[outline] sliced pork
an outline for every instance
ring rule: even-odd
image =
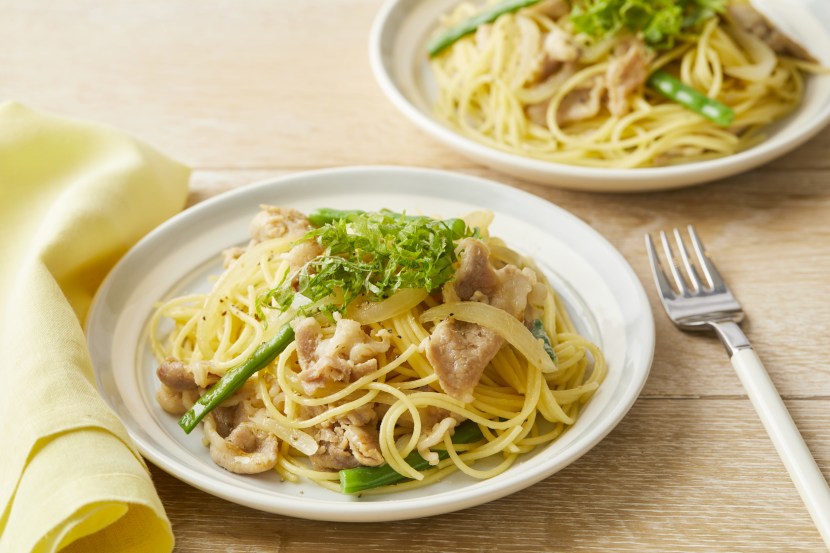
[[[443,389],[449,396],[467,403],[473,401],[473,391],[486,367],[499,351],[504,341],[496,332],[476,324],[449,319],[438,323],[432,331],[426,352],[428,359],[433,366]]]
[[[432,331],[426,353],[445,392],[452,397],[468,403],[473,400],[473,391],[486,367],[498,352],[504,342],[503,338],[493,330],[474,324],[455,320],[450,318],[437,324]],[[484,302],[507,312],[523,321],[528,297],[537,282],[535,273],[530,269],[519,270],[515,265],[508,265],[496,270],[489,260],[489,251],[486,245],[478,239],[466,238],[459,243],[459,264],[453,284],[445,288],[445,301],[462,300]]]
[[[318,452],[310,456],[311,465],[317,470],[339,470],[357,467],[361,465],[372,466],[379,466],[384,462],[378,441],[378,430],[372,426],[361,426],[336,424],[331,426],[320,428],[316,435],[319,446]]]
[[[595,78],[584,86],[577,87],[566,95],[558,106],[557,115],[557,124],[562,125],[571,122],[579,121],[589,119],[598,115],[602,107],[602,102],[606,88],[604,78]]]
[[[615,45],[614,54],[606,72],[606,84],[608,92],[608,108],[613,116],[623,116],[630,111],[629,96],[642,88],[648,76],[648,52],[642,40],[633,38]]]
[[[218,380],[218,376],[209,372],[210,362],[203,361],[198,379],[188,364],[174,357],[168,357],[158,367],[156,373],[162,385],[156,393],[156,398],[162,408],[167,412],[174,415],[179,415],[184,413],[200,394],[204,390]]]
[[[306,234],[312,227],[306,215],[294,209],[263,204],[260,211],[252,220],[250,226],[250,234],[254,243],[277,238],[299,238]]]
[[[210,445],[209,450],[211,458],[216,464],[229,471],[238,474],[254,474],[264,472],[271,469],[276,465],[278,458],[278,441],[277,437],[258,428],[252,422],[244,422],[234,427],[227,436],[223,436],[219,433],[214,415],[210,413],[204,418],[204,430]]]
[[[379,332],[377,338],[373,338],[366,334],[357,321],[343,318],[337,320],[334,335],[324,340],[321,326],[314,317],[307,317],[293,321],[299,363],[301,368],[299,378],[304,391],[309,395],[331,383],[352,381],[377,369],[376,355],[388,351],[390,344],[388,332]]]
[[[312,227],[306,215],[296,210],[291,208],[262,204],[258,213],[252,220],[249,226],[250,241],[248,247],[267,240],[278,238],[298,239],[305,235]],[[235,246],[222,251],[223,265],[226,269],[245,253],[246,248]]]
[[[317,452],[309,457],[316,470],[338,470],[355,467],[359,465],[376,466],[384,462],[380,449],[377,427],[376,403],[370,402],[337,417],[325,421],[315,427],[314,435],[319,447]],[[347,401],[348,398],[332,405],[312,406],[301,406],[301,417],[306,420],[317,416]]]

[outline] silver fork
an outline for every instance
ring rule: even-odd
[[[738,324],[744,318],[741,306],[729,290],[704,248],[691,224],[687,231],[696,257],[693,263],[679,229],[674,229],[673,233],[676,244],[673,248],[666,233],[661,230],[660,237],[670,276],[666,274],[650,234],[646,236],[646,247],[661,301],[669,318],[681,329],[693,331],[714,330],[726,348],[737,374],[777,451],[789,473],[826,545],[830,550],[830,489],[758,356]]]

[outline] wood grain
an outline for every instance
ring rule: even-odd
[[[277,551],[285,553],[355,551],[538,551],[643,551],[690,552],[822,551],[821,540],[748,401],[708,399],[679,400],[641,399],[622,423],[600,445],[566,469],[532,487],[483,506],[424,519],[374,524],[324,523],[262,513],[234,505],[185,486],[155,469],[154,477],[179,539],[178,551]],[[788,403],[818,461],[830,477],[830,439],[824,431],[830,407],[826,402],[801,400]]]
[[[112,125],[132,133],[194,167],[190,204],[255,181],[309,169],[358,164],[408,165],[448,169],[487,177],[525,190],[569,210],[603,234],[627,258],[644,285],[656,319],[657,343],[651,375],[635,408],[603,442],[571,466],[527,490],[477,508],[426,519],[379,524],[324,524],[258,512],[209,496],[153,468],[154,479],[175,528],[178,551],[236,551],[325,552],[346,551],[615,551],[708,552],[823,551],[821,541],[717,341],[711,336],[682,334],[669,323],[657,302],[643,249],[643,233],[694,223],[749,316],[744,327],[784,397],[824,473],[830,477],[830,365],[826,358],[830,319],[830,128],[793,152],[760,169],[705,186],[647,194],[595,194],[571,192],[520,181],[480,167],[433,141],[401,116],[380,92],[368,66],[367,35],[382,0],[201,0],[93,0],[26,2],[0,1],[0,99],[14,99],[42,109]]]
[[[200,168],[303,168],[355,164],[402,164],[439,167],[470,167],[474,165],[430,139],[402,117],[385,98],[374,81],[368,63],[368,33],[382,0],[248,0],[232,3],[221,0],[147,0],[140,2],[96,0],[24,2],[1,0],[0,34],[6,46],[0,52],[0,98],[15,98],[45,109],[108,123],[138,135],[173,156]],[[830,145],[830,133],[824,132],[798,153],[784,157],[772,166],[779,170],[830,167],[830,158],[824,154]]]

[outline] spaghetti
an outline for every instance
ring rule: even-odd
[[[616,33],[594,36],[585,31],[595,28],[580,20],[598,0],[547,0],[533,6],[505,13],[433,54],[431,65],[438,91],[433,110],[439,118],[468,137],[502,151],[547,161],[592,167],[631,168],[696,161],[734,154],[763,141],[763,127],[788,115],[801,101],[805,87],[804,72],[824,71],[796,44],[783,36],[744,1],[695,0],[722,9],[693,14],[701,21],[668,40],[653,44],[648,41],[649,31],[622,26]],[[464,2],[442,19],[439,31],[451,28],[498,3],[492,1],[481,7]],[[691,93],[706,97],[712,104],[728,110],[729,116],[706,119],[711,106],[692,111],[682,103]],[[648,86],[657,75],[678,80],[679,86]],[[670,101],[660,91],[685,86]],[[676,2],[688,6],[696,2]]]
[[[602,352],[577,332],[562,302],[532,262],[487,233],[490,215],[475,212],[464,223],[400,215],[351,213],[317,227],[296,211],[264,206],[247,247],[228,252],[225,271],[217,278],[210,292],[173,298],[161,303],[149,322],[152,350],[159,363],[159,403],[168,413],[181,414],[195,405],[207,391],[290,322],[296,339],[203,419],[205,442],[217,464],[236,473],[275,471],[286,481],[309,480],[332,490],[354,492],[343,482],[350,469],[367,466],[391,469],[396,484],[371,489],[366,493],[382,493],[430,484],[457,470],[475,478],[490,478],[506,470],[521,454],[554,440],[574,422],[607,373]],[[437,288],[389,288],[342,303],[348,284],[340,280],[320,301],[315,300],[313,276],[330,274],[328,266],[349,262],[356,255],[337,252],[332,237],[338,224],[356,244],[358,262],[371,265],[367,251],[397,251],[371,229],[394,232],[397,240],[408,244],[407,232],[449,238],[443,247],[434,240],[427,248],[443,252],[426,262],[426,251],[411,263],[391,255],[398,272],[421,270],[423,277],[445,276]],[[374,287],[381,281],[411,282],[405,274],[383,280],[377,273],[369,279]],[[423,234],[428,226],[438,234]],[[359,242],[369,235],[375,242]],[[451,263],[441,270],[442,259]]]

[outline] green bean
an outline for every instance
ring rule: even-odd
[[[545,351],[554,363],[557,361],[557,357],[554,351],[549,337],[546,332],[543,324],[540,319],[534,319],[532,328],[530,329],[533,336],[538,339],[542,340]]]
[[[541,0],[505,0],[489,8],[476,15],[465,20],[441,33],[428,43],[427,48],[430,57],[434,57],[448,47],[461,38],[476,31],[479,26],[492,22],[502,15],[516,11],[522,8],[530,6],[539,2]]]
[[[215,408],[239,389],[254,374],[265,367],[294,340],[294,332],[290,324],[286,323],[271,340],[262,343],[243,363],[231,369],[204,394],[200,398],[182,417],[178,424],[188,434],[195,428],[205,415]]]
[[[705,95],[662,70],[657,70],[647,80],[648,85],[667,98],[707,118],[721,126],[728,127],[733,121],[735,114],[733,109],[726,105]]]
[[[363,466],[339,471],[341,491],[348,494],[353,494],[373,488],[394,484],[409,479],[397,472],[388,465],[384,465],[376,467]],[[452,439],[453,444],[466,444],[480,440],[483,436],[478,425],[471,421],[466,421],[455,429]],[[418,472],[432,467],[419,453],[413,451],[404,460]],[[440,459],[446,459],[450,454],[445,450],[435,450]]]
[[[360,210],[341,210],[330,208],[319,208],[308,215],[308,219],[311,224],[316,227],[320,227],[337,220],[344,219],[350,216],[365,213]]]

